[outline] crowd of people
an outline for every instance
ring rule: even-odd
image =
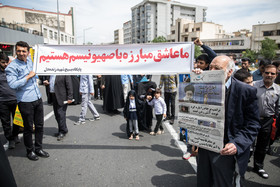
[[[206,52],[195,59],[195,74],[203,71],[224,70],[226,86],[225,101],[225,118],[224,147],[219,154],[205,149],[187,145],[188,149],[183,158],[187,160],[192,156],[197,156],[198,167],[197,172],[197,186],[226,186],[239,185],[244,186],[244,177],[250,157],[254,155],[254,171],[267,180],[269,175],[264,169],[264,163],[265,155],[271,152],[270,147],[280,133],[275,131],[279,126],[279,99],[280,91],[278,71],[280,71],[279,61],[273,63],[264,59],[259,62],[259,69],[254,72],[250,71],[250,58],[243,58],[241,68],[236,68],[235,57],[232,53],[225,56],[219,56],[210,48],[204,45],[200,39],[196,39],[194,43],[202,48]],[[88,75],[77,76],[57,75],[46,76],[41,79],[46,88],[47,100],[48,104],[53,105],[53,109],[58,126],[57,140],[62,141],[68,132],[66,121],[66,113],[69,103],[81,104],[81,110],[78,121],[73,125],[81,125],[86,123],[86,115],[88,107],[92,115],[91,121],[100,120],[100,115],[90,98],[103,100],[103,111],[109,114],[120,114],[123,107],[123,116],[127,122],[126,131],[129,140],[135,139],[140,140],[139,131],[146,131],[151,135],[159,135],[164,133],[162,121],[168,121],[171,125],[175,122],[175,117],[178,76],[174,75],[161,75],[159,86],[151,80],[152,75],[100,75],[96,76]],[[18,138],[19,128],[16,124],[11,127],[10,115],[14,115],[16,107],[18,106],[24,123],[23,139],[28,159],[35,161],[41,157],[46,158],[50,156],[43,148],[43,140],[44,117],[42,96],[38,87],[36,75],[33,71],[33,64],[29,56],[29,45],[25,42],[21,41],[16,44],[16,57],[9,65],[9,59],[4,53],[0,54],[1,81],[0,88],[0,116],[5,136],[9,143],[8,148],[13,150],[20,141]],[[187,142],[187,129],[180,129],[180,140]],[[194,93],[192,88],[186,88],[186,101],[191,99],[187,96]],[[154,114],[156,118],[155,128],[152,130]],[[31,140],[33,132],[35,136],[35,141]],[[275,135],[270,136],[273,130]]]

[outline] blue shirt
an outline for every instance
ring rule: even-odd
[[[35,76],[31,78],[27,81],[26,77],[33,69],[33,63],[31,59],[27,57],[27,62],[22,61],[17,59],[13,60],[7,67],[5,70],[6,72],[7,77],[7,81],[9,85],[12,89],[15,89],[17,98],[17,102],[32,102],[37,100],[41,98],[41,94],[37,85],[36,78]]]
[[[261,79],[263,79],[262,74],[259,69],[257,70],[252,74],[253,76],[253,81],[263,80]]]
[[[93,79],[92,75],[81,75],[80,80],[80,90],[78,90],[82,93],[94,93],[93,80]]]
[[[133,82],[133,80],[131,75],[121,75],[121,78],[122,84],[128,84],[129,83],[129,79],[132,84]]]
[[[49,81],[50,93],[55,93],[55,88],[54,87],[55,83],[56,75],[51,75]]]

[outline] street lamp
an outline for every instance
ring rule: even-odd
[[[85,31],[93,28],[94,27],[91,27],[83,29],[83,45],[85,45]]]

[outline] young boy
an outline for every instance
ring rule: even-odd
[[[151,95],[147,95],[147,100],[148,104],[154,107],[154,110],[157,122],[155,127],[154,132],[150,132],[150,135],[161,134],[165,133],[162,125],[163,116],[165,119],[166,115],[166,112],[167,108],[164,100],[161,96],[161,90],[158,88],[157,88],[154,95],[154,99],[153,100]],[[158,131],[159,127],[161,129]]]

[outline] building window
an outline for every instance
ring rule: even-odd
[[[280,30],[277,30],[276,33],[277,37],[278,36],[280,35]]]
[[[54,32],[54,38],[56,41],[58,37],[58,33],[56,32]]]
[[[175,34],[175,30],[173,30],[172,29],[171,34]]]
[[[49,38],[52,39],[53,39],[53,31],[51,30],[49,30]]]
[[[43,34],[46,39],[47,37],[47,29],[45,27],[43,30]]]
[[[196,36],[195,38],[191,38],[191,41],[195,41],[196,40]]]
[[[273,31],[264,31],[263,34],[263,36],[273,36]]]
[[[61,34],[61,41],[64,41],[64,36],[65,35]]]
[[[192,28],[192,32],[194,32],[194,28]]]
[[[65,34],[65,42],[67,42],[67,36]]]
[[[199,26],[197,29],[196,27],[196,31],[200,31],[200,30]]]
[[[186,27],[185,32],[188,32],[188,28],[187,29]]]
[[[184,41],[187,42],[188,41],[188,37],[184,37]]]

